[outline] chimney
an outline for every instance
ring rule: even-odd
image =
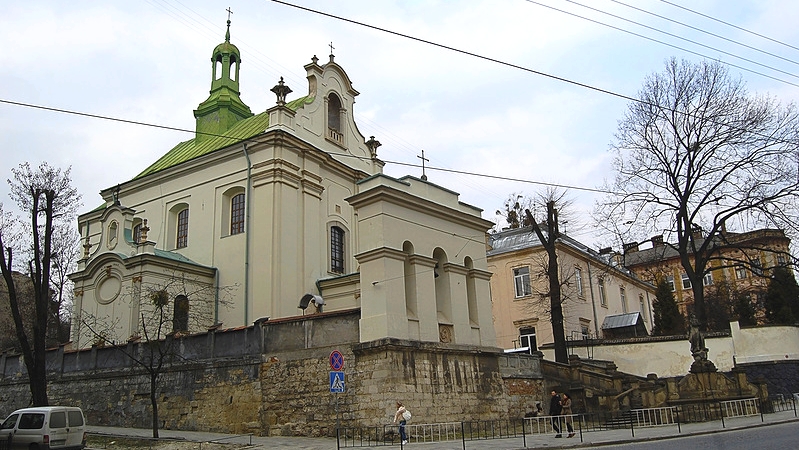
[[[624,254],[637,252],[639,250],[637,242],[630,242],[632,243],[627,243],[623,244],[623,250]]]
[[[702,228],[701,227],[697,225],[693,225],[691,229],[692,237],[694,240],[698,240],[703,238]]]
[[[612,252],[612,247],[610,247],[600,248],[599,253],[601,255],[608,254]]]
[[[652,237],[651,240],[653,248],[662,246],[664,245],[663,240],[663,235],[661,234],[662,235],[657,235]]]

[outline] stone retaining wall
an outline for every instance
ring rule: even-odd
[[[261,322],[251,327],[231,330],[213,330],[206,334],[176,338],[176,352],[158,380],[159,428],[273,435],[334,436],[336,426],[370,426],[391,423],[397,399],[403,401],[414,414],[414,423],[496,419],[521,416],[543,397],[539,356],[504,355],[499,349],[387,339],[359,344],[357,331],[358,311],[307,316],[291,320]],[[131,343],[121,347],[92,348],[80,351],[59,350],[48,353],[49,403],[82,406],[90,424],[151,428],[150,379],[147,373],[119,350],[140,353],[139,344]],[[0,415],[29,405],[30,396],[25,369],[20,356],[3,354],[0,360]],[[340,394],[330,393],[330,354],[334,349],[343,353],[346,391]]]

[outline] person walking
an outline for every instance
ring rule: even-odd
[[[399,432],[401,440],[402,446],[408,443],[405,427],[407,422],[405,417],[407,410],[400,401],[396,401],[397,410],[395,413],[394,419],[394,423],[397,423],[399,420]]]
[[[560,438],[562,437],[560,425],[560,418],[559,416],[562,410],[561,399],[558,395],[554,389],[551,393],[551,397],[549,409],[549,414],[551,417],[551,422],[553,429],[556,433],[556,438]]]
[[[573,417],[572,405],[572,401],[570,397],[567,393],[563,393],[561,401],[561,415],[565,416],[565,422],[569,433],[567,437],[571,438],[575,436],[575,434],[572,423]]]

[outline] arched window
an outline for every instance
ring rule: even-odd
[[[231,197],[231,209],[230,234],[232,235],[244,232],[245,208],[245,193],[241,193]]]
[[[344,230],[337,226],[331,227],[330,237],[331,271],[335,273],[344,273]]]
[[[176,297],[174,301],[173,314],[173,332],[184,331],[188,331],[189,307],[189,302],[187,297],[181,294]]]
[[[335,93],[331,93],[328,97],[328,128],[336,131],[341,133],[341,123],[340,116],[342,107],[341,102],[339,98]]]
[[[185,208],[177,214],[177,229],[176,244],[176,248],[183,248],[187,246],[188,242],[189,209]]]

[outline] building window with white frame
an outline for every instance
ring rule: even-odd
[[[744,279],[747,277],[746,270],[743,266],[737,266],[735,269],[736,278],[739,279]]]
[[[537,350],[536,333],[535,327],[527,327],[519,329],[519,339],[520,347],[524,348],[526,347],[531,354]]]
[[[531,295],[532,291],[531,292],[530,278],[529,267],[526,266],[513,269],[513,273],[515,290],[515,298],[519,298]]]
[[[605,288],[605,282],[604,278],[600,277],[599,279],[598,277],[598,286],[600,301],[601,306],[607,307],[607,296]]]
[[[579,267],[575,267],[574,271],[576,289],[578,297],[582,298],[584,297],[583,284],[581,269]]]
[[[690,289],[691,287],[691,281],[686,273],[682,273],[681,276],[682,284],[682,288],[685,289]]]
[[[665,279],[665,281],[671,292],[673,292],[675,291],[675,287],[674,278],[673,276],[667,276]]]
[[[626,296],[626,291],[625,287],[621,286],[620,285],[619,289],[621,304],[623,313],[628,313],[628,306]]]
[[[712,272],[708,272],[708,273],[704,275],[703,280],[703,285],[705,286],[709,286],[713,284],[713,281]]]
[[[643,294],[639,294],[639,310],[641,314],[643,321],[646,322],[647,320],[647,315],[646,313],[647,309],[645,305],[644,295]]]

